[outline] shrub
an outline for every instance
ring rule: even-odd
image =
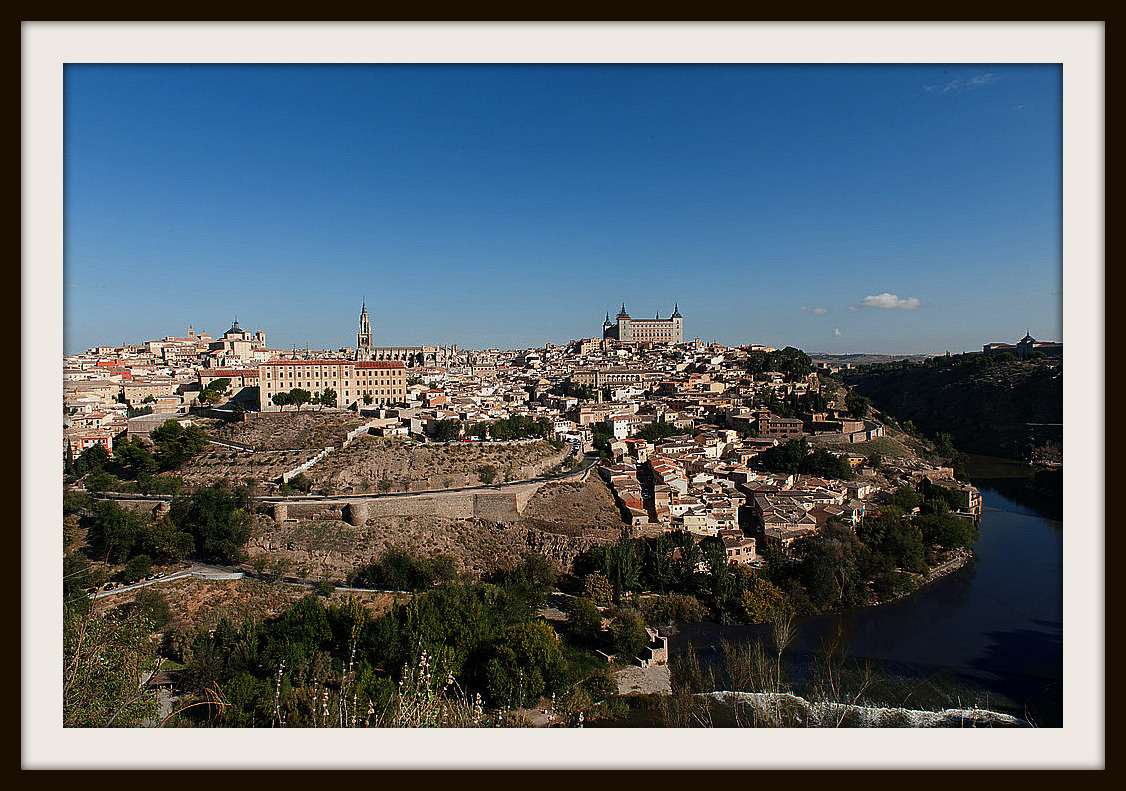
[[[653,624],[689,623],[702,621],[708,614],[707,609],[693,596],[677,594],[644,599],[640,607],[647,622]]]

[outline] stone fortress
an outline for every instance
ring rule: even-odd
[[[678,305],[674,305],[674,311],[668,319],[660,319],[658,311],[654,319],[635,319],[630,317],[623,302],[622,308],[616,318],[616,323],[611,323],[608,312],[603,327],[603,338],[616,340],[621,343],[644,343],[683,344],[683,318],[679,312]]]

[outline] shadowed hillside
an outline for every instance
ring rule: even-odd
[[[872,406],[900,422],[911,421],[917,429],[932,437],[941,432],[949,433],[955,446],[964,452],[1026,460],[1046,447],[1059,447],[1062,442],[1063,403],[1062,361],[1018,361],[996,362],[979,355],[959,355],[951,358],[937,357],[920,364],[903,362],[869,366],[839,374],[843,382],[871,400]]]

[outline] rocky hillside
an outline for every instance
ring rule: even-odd
[[[1025,460],[1046,446],[1058,446],[1062,443],[1063,399],[1062,363],[1022,362],[944,364],[940,364],[879,366],[856,373],[840,374],[844,383],[870,399],[874,408],[892,417],[901,424],[910,420],[917,429],[931,437],[941,432],[949,433],[955,446],[963,452]]]
[[[367,419],[345,410],[306,410],[308,411],[248,413],[246,420],[241,422],[225,422],[216,420],[200,421],[215,438],[237,442],[262,450],[320,449],[327,446],[340,447],[349,431],[365,423]]]
[[[380,491],[380,484],[386,480],[390,491],[413,491],[475,485],[483,481],[481,468],[490,467],[497,482],[533,477],[555,467],[566,453],[541,440],[499,443],[462,443],[423,445],[403,439],[379,437],[361,434],[346,448],[338,449],[304,474],[319,487],[327,486],[331,491],[343,493],[363,493]]]
[[[257,528],[248,548],[251,558],[265,554],[271,563],[286,562],[290,570],[317,580],[322,574],[340,580],[358,566],[374,560],[393,545],[423,557],[439,553],[454,557],[459,571],[479,574],[515,564],[524,552],[536,552],[552,558],[564,569],[569,568],[577,554],[595,544],[613,542],[619,538],[624,523],[607,485],[595,474],[582,481],[563,481],[546,484],[533,496],[519,520],[503,524],[480,519],[459,520],[430,516],[374,517],[358,528],[337,520],[305,520],[277,525],[267,517],[258,517]]]

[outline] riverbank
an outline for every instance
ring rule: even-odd
[[[971,549],[960,548],[954,551],[954,557],[931,569],[927,573],[919,582],[918,586],[911,590],[894,597],[873,602],[869,607],[876,607],[896,602],[919,592],[925,587],[961,569],[976,556]]]
[[[983,491],[993,491],[1040,515],[1058,521],[1063,520],[1063,467],[1038,467],[1010,459],[998,457],[968,454],[967,474],[973,484]]]

